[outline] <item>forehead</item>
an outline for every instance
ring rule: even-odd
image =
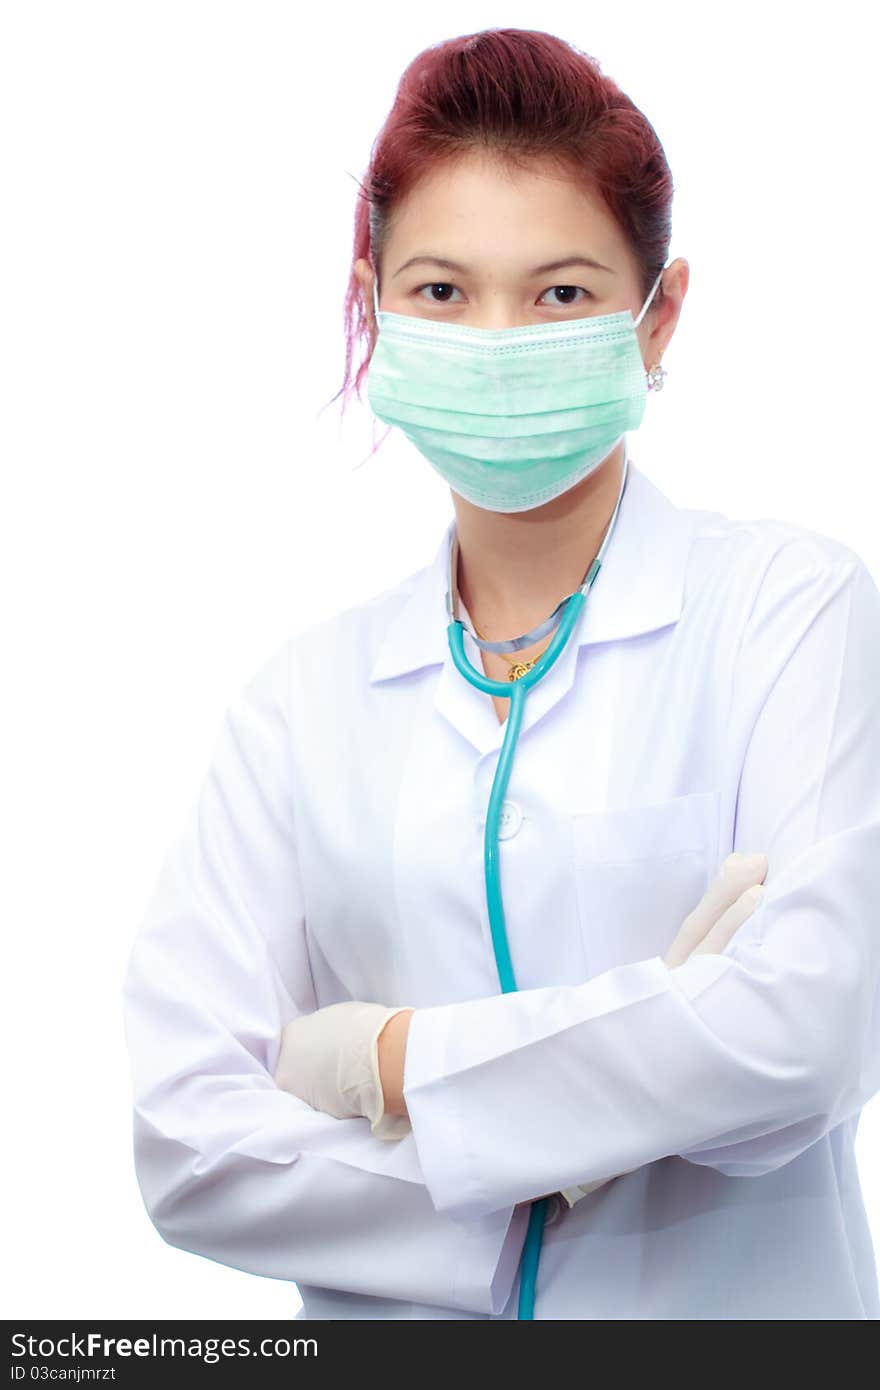
[[[489,252],[509,251],[511,258],[532,265],[551,258],[560,251],[590,255],[604,264],[616,264],[626,257],[626,246],[616,222],[595,191],[579,183],[573,175],[549,161],[532,160],[523,168],[509,167],[488,153],[477,152],[455,157],[427,171],[393,210],[386,250],[400,262],[413,254],[433,253],[472,264]]]

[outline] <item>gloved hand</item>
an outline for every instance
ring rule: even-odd
[[[685,919],[663,960],[670,970],[681,964],[693,954],[706,953],[721,954],[737,930],[753,912],[764,893],[763,883],[768,867],[768,859],[765,853],[746,855],[734,852],[725,859],[700,902]]]
[[[746,856],[736,852],[725,859],[701,900],[683,922],[663,960],[670,970],[682,964],[694,953],[722,953],[739,927],[744,923],[758,904],[764,891],[762,885],[768,869],[767,855],[760,853]],[[583,1197],[622,1174],[615,1175],[560,1191],[570,1209]]]
[[[409,1117],[386,1115],[378,1064],[378,1038],[388,1021],[407,1006],[392,1008],[359,1001],[344,1001],[295,1018],[284,1027],[274,1078],[277,1086],[296,1095],[314,1108],[339,1118],[362,1116],[370,1120],[372,1133],[378,1138],[390,1140],[402,1138],[411,1128]]]
[[[412,1127],[407,1116],[386,1116],[378,1066],[378,1037],[389,1019],[409,1006],[392,1008],[358,1001],[345,1001],[293,1019],[283,1030],[281,1048],[275,1074],[276,1084],[316,1108],[340,1118],[363,1116],[370,1120],[373,1134],[382,1139],[401,1139]],[[683,963],[692,953],[721,953],[760,900],[762,883],[768,868],[766,855],[732,854],[724,862],[695,909],[686,918],[663,959],[670,970]],[[560,1191],[570,1208],[586,1195],[623,1174],[617,1174]]]

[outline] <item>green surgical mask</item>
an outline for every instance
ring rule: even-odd
[[[630,311],[501,329],[484,329],[379,310],[374,278],[374,304],[379,331],[368,369],[367,396],[374,415],[387,424],[398,426],[452,489],[477,506],[497,512],[517,512],[542,505],[575,486],[605,460],[628,431],[639,427],[645,411],[648,378],[635,331],[652,301],[661,278],[662,270],[636,319]]]

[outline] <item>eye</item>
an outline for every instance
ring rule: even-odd
[[[550,287],[545,293],[562,290],[566,293],[579,290],[588,298],[593,298],[592,294],[581,287],[559,285]],[[582,302],[584,301],[577,301],[571,298],[557,300],[556,303],[564,307],[569,306],[574,303]]]
[[[421,297],[423,290],[427,289],[432,291],[436,289],[447,290],[452,290],[456,287],[447,282],[431,282],[430,284],[424,285],[417,288],[415,293]],[[439,298],[429,297],[428,302],[435,304],[443,304],[451,301],[447,298]]]
[[[449,282],[431,282],[416,288],[414,292],[417,296],[424,297],[424,291],[429,291],[427,302],[437,305],[453,302],[449,295],[457,289]],[[554,291],[561,291],[566,295],[571,296],[579,292],[588,299],[593,299],[593,294],[582,287],[560,285],[551,287],[544,294]],[[555,302],[558,307],[567,307],[584,301],[569,297],[565,298],[557,298]],[[442,291],[439,298],[433,292],[437,290]],[[549,303],[546,307],[553,307]]]

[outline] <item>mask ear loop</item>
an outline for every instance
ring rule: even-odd
[[[659,273],[650,292],[633,324],[635,329],[639,326],[653,299],[666,267],[664,266]]]
[[[665,377],[667,373],[659,361],[656,365],[646,370],[647,391],[662,389]],[[667,266],[664,265],[657,277],[651,290],[638,316],[633,323],[634,329],[638,327],[649,307],[665,270]]]

